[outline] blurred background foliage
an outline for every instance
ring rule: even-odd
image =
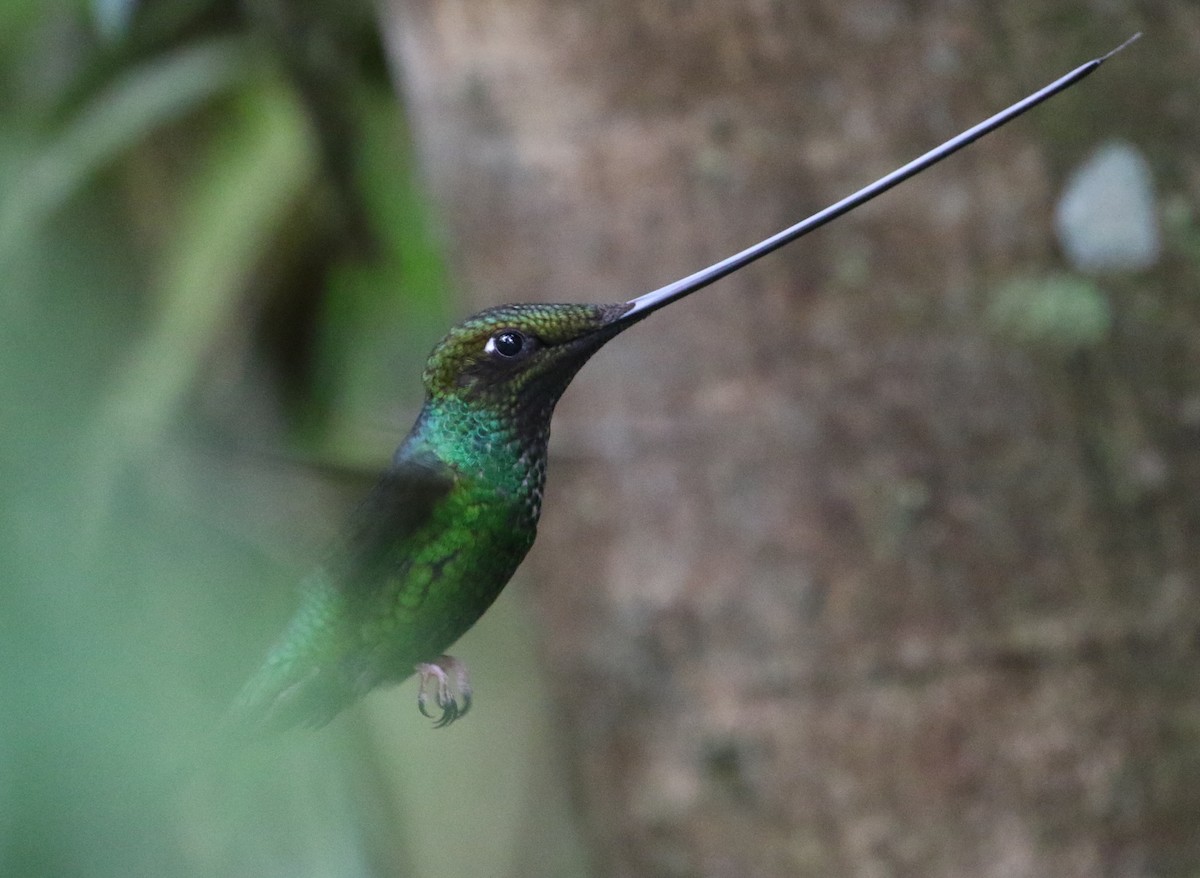
[[[558,838],[540,852],[552,874],[571,874],[579,859],[552,818],[538,827],[511,803],[538,794],[534,750],[547,719],[532,708],[536,678],[521,614],[504,603],[465,651],[502,652],[496,673],[511,673],[508,723],[477,724],[436,736],[418,719],[409,693],[388,693],[375,709],[399,715],[370,739],[371,723],[344,721],[318,736],[299,735],[239,754],[211,753],[207,742],[229,700],[294,605],[294,586],[367,478],[381,467],[421,401],[418,377],[426,354],[454,313],[436,231],[413,168],[403,120],[369,4],[214,0],[51,2],[12,0],[0,6],[0,460],[4,488],[0,505],[0,676],[5,718],[0,730],[0,875],[462,875],[516,871],[529,831]]]

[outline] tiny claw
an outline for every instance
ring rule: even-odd
[[[416,664],[415,669],[421,678],[418,693],[418,707],[423,716],[435,720],[434,728],[443,728],[466,714],[472,705],[472,691],[466,665],[451,656],[443,655],[434,662]],[[427,687],[431,680],[437,680],[433,695],[434,704],[441,712],[440,716],[429,711],[428,704]],[[457,699],[452,689],[448,672],[454,672],[454,687],[458,694]]]
[[[421,714],[427,718],[434,719],[435,715],[429,712],[427,706],[427,698],[424,686],[424,681],[423,681],[418,693],[418,707]]]
[[[442,667],[434,663],[420,663],[414,668],[420,676],[420,684],[418,694],[418,707],[421,714],[430,719],[437,718],[435,714],[429,712],[427,705],[428,699],[426,690],[431,679],[437,679],[437,684],[434,696],[435,704],[444,711],[445,703],[449,696],[449,689],[447,676]]]
[[[473,690],[471,685],[467,666],[459,660],[451,656],[442,656],[441,660],[445,670],[452,670],[454,674],[455,684],[461,704],[457,700],[454,704],[455,712],[455,719],[465,716],[470,709],[472,704]]]
[[[461,670],[457,675],[457,684],[462,703],[461,707],[458,711],[457,718],[465,716],[471,708],[473,692],[467,675],[465,666],[460,666]]]
[[[441,717],[435,721],[433,727],[436,729],[444,728],[453,722],[458,718],[459,714],[456,702],[450,700],[444,707]]]

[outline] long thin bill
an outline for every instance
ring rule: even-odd
[[[847,197],[792,226],[738,253],[686,277],[629,301],[630,308],[621,316],[620,323],[643,317],[650,312],[711,284],[735,271],[845,214],[954,153],[1078,82],[1093,72],[1105,61],[1140,37],[1138,33],[1111,51],[1082,65],[1041,89]]]

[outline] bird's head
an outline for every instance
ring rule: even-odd
[[[609,305],[566,304],[528,304],[499,306],[478,313],[454,327],[433,350],[423,376],[426,391],[433,401],[458,400],[464,402],[527,409],[554,405],[581,366],[598,349],[632,322],[620,319],[631,309],[629,303]]]

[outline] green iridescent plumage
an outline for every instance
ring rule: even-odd
[[[614,324],[628,305],[514,305],[486,310],[454,328],[433,351],[423,377],[427,398],[418,419],[382,478],[353,515],[344,536],[324,564],[307,578],[301,609],[239,699],[239,713],[277,725],[320,724],[376,686],[408,678],[419,664],[437,671],[439,658],[492,603],[532,545],[541,508],[550,420],[555,404],[576,372],[599,347],[628,324]],[[447,723],[465,708],[443,691],[437,700]]]

